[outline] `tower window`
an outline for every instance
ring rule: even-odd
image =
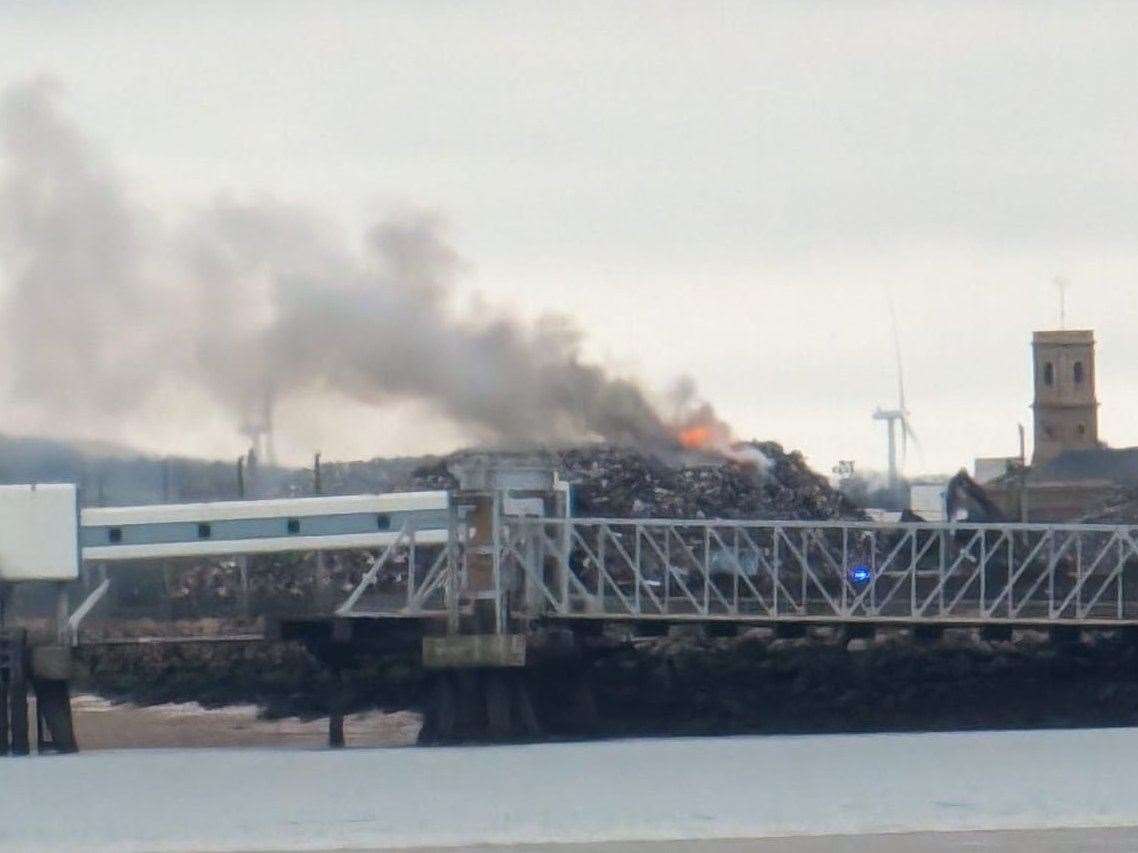
[[[1073,378],[1075,383],[1078,384],[1082,383],[1084,378],[1084,372],[1083,363],[1080,361],[1075,361],[1073,368]]]
[[[1045,385],[1050,386],[1054,385],[1054,370],[1052,362],[1046,362],[1044,365],[1043,379]]]
[[[1077,425],[1077,432],[1079,436],[1084,436],[1086,433],[1086,425],[1081,423]]]
[[[1044,429],[1045,436],[1049,439],[1053,439],[1056,437],[1054,428],[1048,424]]]

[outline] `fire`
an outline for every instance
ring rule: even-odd
[[[709,404],[703,403],[676,418],[671,424],[671,429],[678,444],[685,450],[714,453],[723,455],[729,453],[734,441],[732,429],[719,418]]]
[[[685,449],[692,450],[699,450],[707,448],[712,442],[713,438],[713,432],[709,426],[699,424],[684,428],[679,431],[678,438],[679,442]]]

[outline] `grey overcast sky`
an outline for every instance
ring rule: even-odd
[[[896,379],[886,300],[891,292],[899,321],[908,403],[924,451],[910,455],[909,472],[953,470],[978,456],[1015,453],[1017,421],[1030,424],[1029,333],[1057,325],[1056,275],[1069,278],[1068,325],[1097,332],[1101,435],[1113,445],[1138,444],[1138,25],[1138,3],[1065,3],[288,3],[100,4],[59,2],[0,4],[0,86],[48,73],[64,86],[60,106],[123,175],[137,201],[158,212],[206,202],[221,192],[240,199],[268,196],[315,207],[357,234],[377,211],[409,205],[440,211],[464,263],[461,289],[528,318],[552,310],[571,314],[585,331],[588,357],[657,390],[686,373],[742,437],[776,438],[827,472],[838,458],[854,458],[863,469],[884,467],[884,427],[869,417],[875,406],[896,403]],[[404,404],[374,411],[295,404],[278,416],[281,448],[295,462],[319,444],[329,457],[446,450],[464,434]],[[172,411],[170,424],[119,437],[158,451],[233,454],[241,438],[221,421],[189,430]],[[86,435],[82,423],[54,431]]]

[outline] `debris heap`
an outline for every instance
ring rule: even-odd
[[[667,457],[628,447],[591,445],[546,452],[543,456],[573,487],[575,516],[754,519],[806,519],[861,518],[859,509],[808,466],[799,451],[786,452],[777,442],[751,442],[736,446],[733,457],[691,453]],[[471,451],[463,451],[422,466],[412,473],[407,489],[447,489],[457,485],[451,471]]]
[[[736,458],[708,457],[685,459],[679,465],[638,451],[611,447],[570,449],[559,454],[559,466],[570,481],[576,484],[576,514],[627,517],[762,519],[823,519],[860,516],[858,510],[822,477],[810,469],[799,452],[788,452],[773,441],[745,445],[751,452]]]

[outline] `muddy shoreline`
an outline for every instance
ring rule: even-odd
[[[79,694],[73,698],[73,716],[79,741],[84,752],[107,750],[169,748],[270,747],[321,749],[327,746],[328,718],[317,717],[305,720],[296,717],[265,719],[254,705],[237,705],[208,709],[195,702],[139,706],[128,703],[115,703],[91,694]],[[407,711],[388,713],[369,711],[346,716],[344,726],[348,745],[354,747],[401,747],[414,745],[421,722],[417,714]]]

